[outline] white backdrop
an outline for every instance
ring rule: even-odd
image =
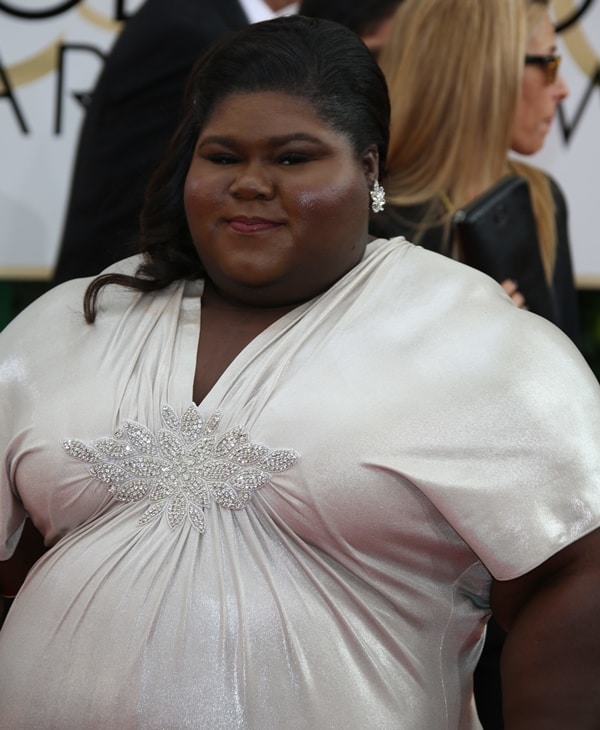
[[[600,0],[553,0],[555,18],[559,27],[581,12],[579,20],[559,34],[559,47],[562,58],[561,71],[570,88],[570,95],[561,106],[561,117],[555,121],[547,142],[542,151],[528,160],[551,173],[566,193],[569,209],[571,238],[576,276],[580,287],[600,288],[600,230],[598,214],[600,210]]]
[[[91,91],[103,62],[101,54],[109,49],[122,25],[121,19],[131,14],[144,0],[0,0],[0,278],[49,278],[56,257],[78,134],[85,110],[78,98]],[[560,36],[564,75],[572,91],[543,151],[531,160],[550,172],[565,190],[570,212],[570,226],[576,274],[579,286],[600,287],[600,229],[596,215],[600,209],[600,0],[554,0],[555,19],[559,25],[570,25]]]
[[[120,18],[129,15],[142,4],[142,0],[0,0],[0,278],[49,278],[57,253],[75,149],[84,109],[77,96],[91,91],[103,63],[102,54],[110,48],[122,25]],[[3,83],[2,70],[10,87]]]

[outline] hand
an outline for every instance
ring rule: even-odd
[[[511,279],[507,279],[500,283],[501,285],[511,298],[513,302],[517,307],[527,309],[525,299],[521,292],[518,289],[517,282]]]

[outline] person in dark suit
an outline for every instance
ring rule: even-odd
[[[206,48],[226,33],[244,26],[252,20],[262,20],[288,6],[289,0],[257,0],[241,2],[237,0],[146,0],[143,6],[130,18],[108,56],[85,117],[78,145],[59,253],[52,284],[73,278],[96,274],[112,263],[135,252],[134,240],[146,185],[163,154],[180,114],[185,81],[193,64]],[[247,16],[244,6],[251,9]]]
[[[337,22],[347,27],[359,36],[376,57],[380,53],[387,38],[396,9],[400,4],[401,0],[368,0],[363,2],[343,0],[301,0],[298,12],[302,15],[327,19]]]

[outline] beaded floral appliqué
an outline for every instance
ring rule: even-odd
[[[166,404],[160,409],[163,426],[156,434],[138,422],[128,420],[120,425],[113,437],[103,438],[87,443],[77,439],[63,440],[63,446],[70,455],[91,465],[88,470],[91,475],[107,485],[109,492],[120,502],[136,502],[146,498],[150,504],[139,520],[141,525],[160,518],[164,513],[171,529],[180,526],[187,516],[193,527],[202,534],[206,528],[204,511],[213,501],[227,510],[239,510],[246,507],[255,491],[269,482],[273,473],[287,470],[299,457],[295,451],[286,449],[272,450],[266,446],[252,443],[244,429],[234,428],[219,435],[220,414],[216,413],[205,420],[193,403],[180,417]]]

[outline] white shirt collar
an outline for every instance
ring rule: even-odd
[[[239,0],[242,9],[248,19],[249,23],[253,23],[271,19],[283,15],[289,15],[297,12],[299,3],[291,3],[281,10],[276,13],[272,11],[266,3],[262,0]]]

